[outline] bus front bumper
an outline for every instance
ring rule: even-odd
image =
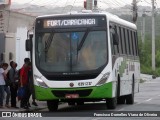
[[[82,88],[43,88],[38,86],[34,86],[35,90],[35,96],[37,100],[44,101],[50,100],[63,99],[63,100],[66,99],[66,100],[69,99],[76,99],[74,98],[69,98],[65,96],[70,95],[77,95],[79,96],[75,98],[78,99],[99,99],[112,98],[112,82],[108,82],[110,83],[107,83],[101,86],[88,87]]]

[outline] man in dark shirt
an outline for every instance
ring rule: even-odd
[[[11,82],[10,88],[11,94],[11,107],[18,108],[16,105],[16,101],[18,86],[18,82],[16,82],[15,77],[17,64],[16,66],[16,63],[13,61],[10,62],[11,69],[9,71],[9,78]]]

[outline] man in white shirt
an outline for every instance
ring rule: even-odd
[[[0,69],[0,108],[4,107],[3,106],[4,93],[4,89],[6,76],[4,69],[5,71],[7,69],[8,65],[7,63],[3,63],[1,68]]]

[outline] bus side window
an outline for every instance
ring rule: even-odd
[[[113,31],[114,32],[111,25],[110,26],[110,30],[109,28],[110,32],[110,38],[111,46],[112,54],[115,55],[115,51],[113,41],[113,33],[114,35]]]
[[[115,26],[114,29],[111,25],[110,30],[110,37],[112,50],[112,54],[115,55],[118,53],[117,45],[114,45],[114,38],[116,33]]]
[[[132,42],[131,34],[131,30],[128,30],[129,40],[130,53],[130,55],[133,55],[133,51]]]
[[[139,53],[138,49],[139,51],[138,46],[138,39],[137,32],[134,32],[135,37],[135,41],[136,51],[136,56],[140,55],[139,54]]]
[[[118,45],[116,45],[114,46],[116,51],[117,51],[117,54],[119,54],[119,48],[118,50],[119,40],[119,35],[117,31],[117,26],[115,26],[114,30],[115,28],[115,32],[118,38],[117,37],[118,41]]]
[[[132,42],[133,52],[134,56],[136,56],[136,52],[135,41],[134,31],[130,32],[132,33]]]
[[[123,54],[126,54],[127,53],[126,44],[124,33],[125,32],[123,27],[122,29],[121,27],[121,36],[122,44],[123,48],[122,46],[123,52]]]
[[[118,47],[119,54],[122,54],[122,43],[120,35],[120,29],[119,31],[120,27],[119,26],[115,27],[117,28],[117,33],[119,38],[119,42]]]
[[[131,50],[130,43],[129,30],[127,28],[126,34],[128,43],[129,53],[128,55],[131,55]]]
[[[129,38],[127,33],[127,29],[125,29],[125,33],[124,31],[126,44],[127,51],[127,55],[129,55],[130,51],[129,42]]]
[[[132,45],[133,53],[133,57],[135,54],[135,44],[134,43],[135,39],[134,41],[133,31],[131,31],[131,37]]]

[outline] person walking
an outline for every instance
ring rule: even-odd
[[[21,100],[20,107],[23,108],[28,109],[28,100],[30,96],[29,83],[28,73],[30,68],[29,66],[30,60],[29,58],[25,58],[24,60],[24,64],[20,71],[20,87],[24,87],[25,91],[25,95],[23,96]]]
[[[19,108],[16,106],[16,100],[18,87],[18,83],[15,78],[16,72],[17,72],[16,68],[17,66],[15,62],[13,61],[10,62],[11,69],[7,72],[9,72],[9,78],[11,82],[10,86],[11,96],[11,107],[15,108]]]
[[[5,80],[7,77],[5,73],[6,68],[7,70],[8,64],[7,63],[3,63],[1,66],[0,71],[0,108],[3,108],[3,104],[4,94]]]

